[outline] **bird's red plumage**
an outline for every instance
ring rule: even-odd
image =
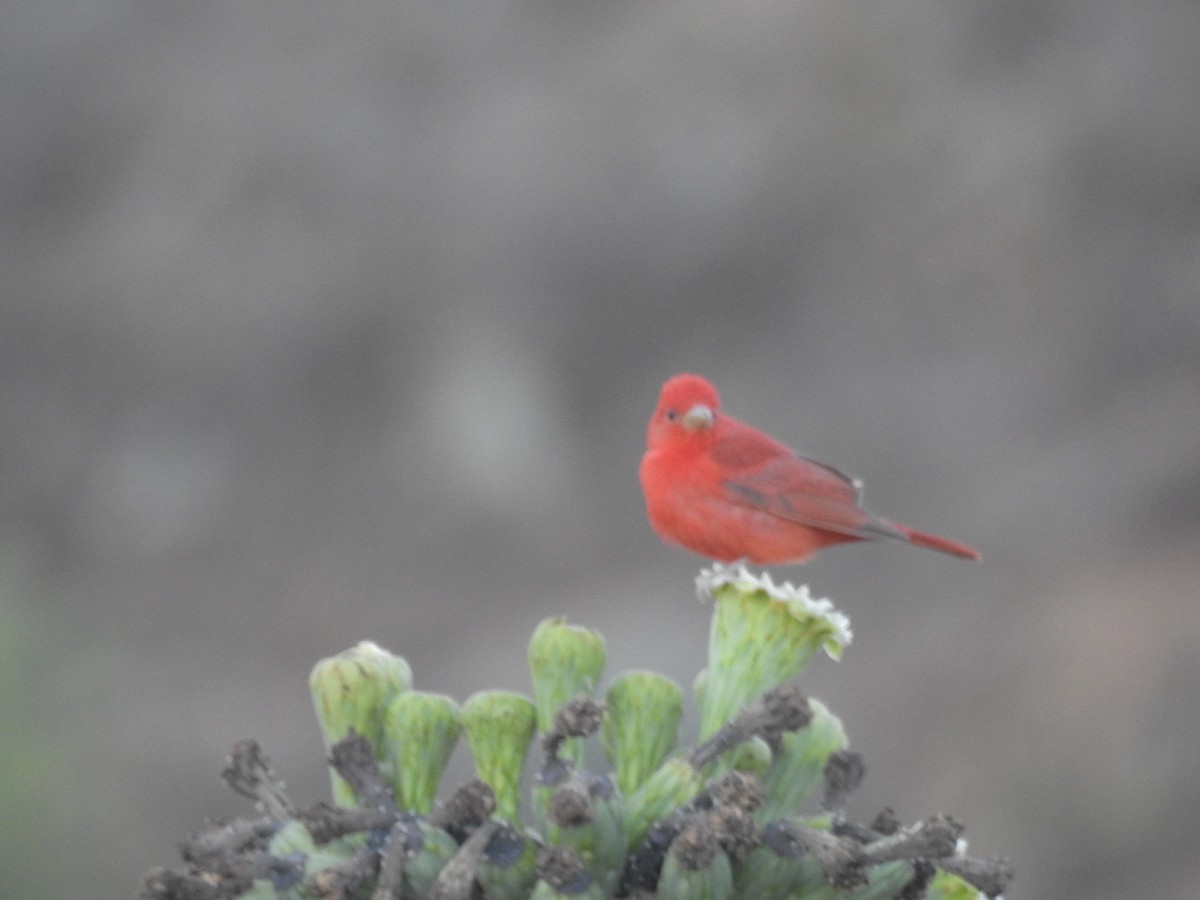
[[[639,472],[651,525],[664,540],[718,561],[747,560],[758,564],[797,563],[831,544],[891,537],[973,560],[980,555],[967,546],[874,516],[862,506],[858,484],[838,470],[804,458],[770,436],[721,412],[716,389],[699,375],[680,374],[665,382],[647,430],[647,447]]]

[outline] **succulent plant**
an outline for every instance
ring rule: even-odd
[[[965,857],[960,824],[942,815],[904,827],[889,811],[867,825],[846,821],[843,803],[865,774],[861,756],[849,750],[842,722],[819,701],[805,696],[796,681],[818,650],[838,659],[852,637],[847,619],[828,602],[740,567],[717,566],[699,575],[696,588],[715,605],[707,668],[696,681],[701,737],[693,746],[677,746],[683,691],[663,675],[642,671],[619,674],[599,698],[606,646],[599,634],[554,618],[538,624],[528,649],[534,696],[483,690],[462,703],[413,689],[406,661],[368,641],[316,665],[310,682],[329,754],[335,803],[297,809],[255,741],[235,743],[224,777],[231,787],[256,801],[260,814],[211,828],[182,844],[183,867],[154,869],[144,877],[141,896],[150,900],[222,900],[226,898],[418,900],[629,897],[719,900],[723,898],[953,900],[999,895],[1013,874],[1006,860]],[[478,778],[437,799],[442,770],[461,733],[474,756]],[[585,745],[596,738],[612,772],[592,772],[585,767]],[[522,774],[536,733],[540,759],[531,785],[522,790]]]

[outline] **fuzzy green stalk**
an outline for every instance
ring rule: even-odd
[[[400,656],[393,654],[370,641],[362,641],[354,647],[318,662],[310,673],[310,689],[327,751],[353,729],[369,741],[377,759],[383,759],[383,723],[385,710],[389,702],[411,686],[412,674],[409,664]],[[333,797],[336,804],[349,807],[357,804],[354,793],[340,776],[331,771]]]
[[[823,769],[831,754],[847,745],[848,741],[840,720],[819,701],[809,697],[809,704],[814,716],[808,725],[796,731],[783,734],[770,765],[762,777],[768,801],[755,814],[759,822],[767,822],[794,814],[804,799],[823,782]]]
[[[528,697],[514,692],[500,691],[481,691],[471,696],[463,704],[460,713],[460,721],[472,753],[479,778],[491,787],[496,797],[496,813],[499,818],[512,822],[518,821],[520,802],[520,781],[524,760],[534,733],[536,715],[534,704]]]
[[[810,597],[806,587],[795,588],[789,583],[776,586],[765,572],[760,578],[749,573],[744,566],[716,566],[697,577],[697,592],[714,599],[715,609],[710,633],[708,671],[699,700],[701,704],[701,740],[711,737],[746,704],[770,688],[799,676],[814,653],[823,650],[836,660],[851,638],[848,620],[827,601]]]
[[[594,694],[606,662],[605,641],[599,633],[583,627],[568,624],[563,617],[545,619],[535,628],[528,647],[528,662],[532,676],[538,731],[544,735],[553,727],[555,716],[564,703],[581,692],[589,696]],[[584,743],[582,739],[572,738],[565,742],[559,753],[579,765],[583,762]]]
[[[627,848],[631,850],[641,844],[650,828],[655,822],[694,798],[703,785],[703,774],[683,755],[668,759],[625,800]]]
[[[448,696],[410,690],[393,698],[386,708],[383,726],[383,743],[396,801],[401,809],[427,815],[432,811],[440,778],[461,732],[458,705]]]
[[[629,797],[659,767],[675,746],[682,709],[682,692],[678,685],[664,676],[653,672],[638,671],[621,674],[609,687],[606,697],[606,713],[603,725],[603,746],[607,757],[615,769],[616,780],[622,794]]]

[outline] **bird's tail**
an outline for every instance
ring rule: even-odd
[[[898,523],[888,521],[886,524],[891,526],[913,544],[971,560],[978,561],[983,557],[979,552],[968,546],[936,535],[928,534]]]

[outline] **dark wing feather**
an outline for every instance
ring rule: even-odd
[[[872,534],[904,539],[903,534],[866,511],[861,504],[861,483],[837,469],[802,457],[770,438],[747,445],[740,435],[735,451],[730,454],[738,463],[724,482],[727,497],[732,501],[807,526],[860,537]],[[714,460],[721,464],[723,455],[720,441],[714,448]]]

